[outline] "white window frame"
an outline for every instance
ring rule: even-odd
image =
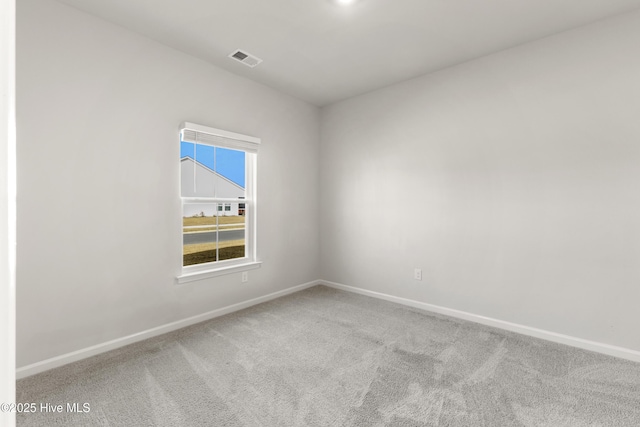
[[[257,153],[261,140],[258,138],[196,124],[185,122],[180,127],[180,141],[238,150],[245,152],[245,168],[246,172],[245,187],[245,195],[243,200],[200,197],[184,197],[180,196],[182,204],[189,203],[223,203],[244,203],[246,207],[245,212],[245,257],[187,266],[183,266],[182,253],[181,249],[181,261],[182,269],[181,273],[177,278],[177,283],[180,284],[253,269],[260,267],[261,263],[257,258],[256,237],[256,185]],[[179,229],[183,230],[182,221]]]

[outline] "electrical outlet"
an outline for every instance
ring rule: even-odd
[[[417,280],[421,281],[422,279],[422,270],[418,268],[415,268],[414,271],[414,279]]]
[[[248,273],[249,272],[245,271],[241,273],[241,280],[243,283],[248,282]]]

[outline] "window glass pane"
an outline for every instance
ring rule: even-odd
[[[195,186],[195,196],[200,197],[215,197],[217,177],[214,171],[215,167],[215,151],[214,147],[200,144],[196,144],[195,147]]]
[[[180,150],[180,158],[189,157],[195,160],[194,143],[181,141]]]
[[[216,161],[214,170],[220,178],[218,184],[216,191],[216,197],[223,198],[234,198],[245,197],[245,187],[246,173],[245,162],[246,152],[223,148],[215,147],[215,157]]]
[[[181,197],[205,197],[234,198],[245,197],[246,165],[246,153],[242,151],[185,142],[181,142]]]
[[[184,203],[183,208],[183,266],[240,258],[244,258],[245,254],[245,217],[240,215],[217,216],[218,209],[224,205],[213,203]],[[225,204],[224,209],[228,207],[233,210],[233,204]]]
[[[183,266],[217,261],[218,256],[217,252],[218,230],[217,203],[183,203]]]
[[[195,156],[194,152],[195,144],[181,141],[180,150],[181,190],[181,196],[186,197],[195,196],[195,173],[194,162]]]
[[[242,258],[245,256],[245,216],[236,215],[229,215],[229,212],[225,212],[227,215],[218,217],[219,223],[219,260]],[[227,204],[224,209],[228,206],[232,212],[237,208],[237,204]]]

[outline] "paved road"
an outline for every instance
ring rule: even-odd
[[[215,230],[210,232],[205,232],[187,233],[183,234],[183,244],[191,244],[202,243],[215,242],[216,236]],[[240,240],[244,238],[244,228],[239,230],[221,230],[219,233],[218,241]]]

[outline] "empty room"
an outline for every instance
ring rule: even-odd
[[[2,60],[0,284],[0,426],[639,426],[640,415],[640,0],[234,0],[2,0]]]

